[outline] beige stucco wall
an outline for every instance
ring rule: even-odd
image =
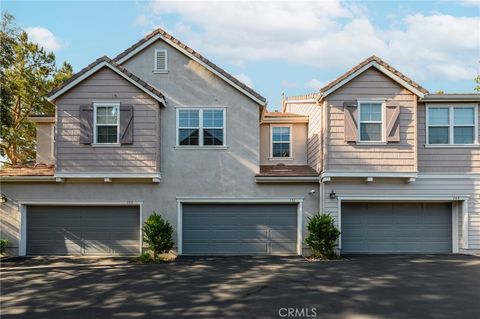
[[[305,115],[309,117],[308,129],[307,132],[307,161],[310,166],[319,172],[322,170],[323,162],[322,154],[323,142],[323,136],[322,131],[323,127],[322,122],[322,107],[315,102],[307,103],[294,103],[296,102],[289,103],[287,100],[285,111]]]
[[[272,159],[270,154],[271,150],[271,127],[277,125],[275,124],[264,123],[260,125],[260,165],[275,165],[281,163],[287,165],[307,165],[307,138],[308,130],[307,123],[291,123],[292,155],[292,159],[284,160],[286,159]]]
[[[55,160],[53,150],[53,133],[54,123],[36,123],[36,163],[54,164]]]

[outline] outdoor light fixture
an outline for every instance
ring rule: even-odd
[[[332,199],[336,199],[336,193],[334,191],[333,189],[329,195],[329,198]]]
[[[8,200],[6,196],[2,193],[0,199],[0,203],[6,203]]]
[[[313,189],[309,191],[309,194],[313,195],[317,192]]]

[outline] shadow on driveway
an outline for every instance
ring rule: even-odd
[[[3,262],[1,272],[1,300],[2,318],[144,318],[148,317],[261,318],[280,318],[279,309],[286,308],[308,309],[311,318],[313,307],[318,318],[479,318],[480,304],[474,300],[480,300],[480,257],[457,255],[428,255],[392,256],[348,256],[348,260],[324,262],[309,262],[302,258],[212,257],[183,257],[174,262],[156,265],[144,265],[130,264],[128,259],[48,258],[38,258]]]

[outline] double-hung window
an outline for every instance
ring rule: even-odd
[[[225,109],[216,108],[214,109],[177,109],[177,146],[225,146]]]
[[[379,142],[383,141],[383,102],[361,102],[361,100],[358,104],[360,117],[359,130],[360,142]]]
[[[289,158],[292,156],[291,151],[291,126],[271,126],[271,158]]]
[[[477,110],[475,106],[427,106],[427,144],[436,145],[434,144],[447,145],[471,145],[477,143],[478,126],[477,115]]]
[[[119,144],[119,103],[94,103],[94,144]]]

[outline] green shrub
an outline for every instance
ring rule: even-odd
[[[138,256],[136,260],[141,263],[146,264],[151,262],[152,260],[150,253],[146,252],[144,252],[139,257]]]
[[[5,252],[6,247],[8,243],[8,241],[4,239],[0,239],[0,254],[4,254]]]
[[[313,258],[331,259],[336,257],[335,250],[335,244],[340,235],[340,231],[335,227],[333,218],[328,214],[320,214],[318,213],[309,218],[308,229],[309,233],[305,241],[306,243],[313,252]]]
[[[144,223],[143,231],[144,237],[144,241],[147,245],[149,250],[153,252],[153,259],[156,261],[158,254],[166,252],[173,248],[173,228],[169,222],[165,220],[159,215],[155,212],[152,213]]]

